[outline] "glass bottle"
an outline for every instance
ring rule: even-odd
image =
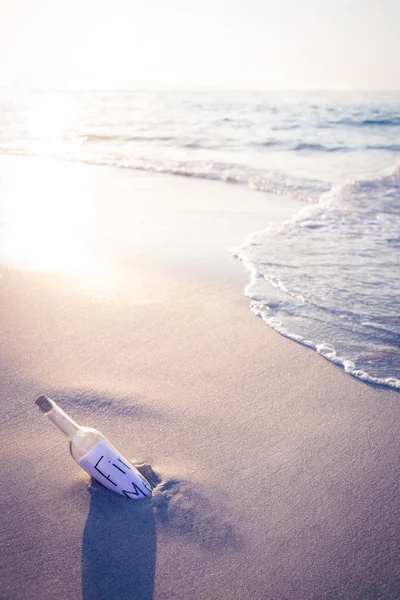
[[[131,499],[139,499],[152,495],[152,485],[100,432],[94,429],[80,426],[73,420],[52,400],[43,394],[36,402],[40,409],[69,439],[70,451],[71,455],[81,467],[101,485],[119,494]]]

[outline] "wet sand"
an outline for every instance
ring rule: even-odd
[[[7,599],[189,599],[355,599],[398,598],[400,594],[399,393],[360,383],[310,350],[281,337],[248,311],[243,289],[249,278],[244,268],[228,254],[227,247],[292,207],[269,210],[265,196],[229,186],[102,168],[15,158],[0,162],[2,205],[18,207],[23,216],[24,189],[31,191],[29,200],[39,206],[27,216],[25,235],[47,240],[55,264],[40,268],[40,254],[25,249],[11,265],[11,237],[3,237],[2,256],[9,252],[0,276],[2,482],[1,597]],[[126,456],[151,464],[159,479],[153,501],[133,502],[94,486],[69,456],[67,440],[38,412],[33,400],[43,392],[51,396],[79,423],[99,428]],[[44,207],[67,195],[83,208],[90,197],[94,213],[82,225],[78,211],[44,221]],[[76,238],[91,259],[80,272],[64,258],[73,255],[67,241]]]

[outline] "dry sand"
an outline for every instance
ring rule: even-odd
[[[227,599],[292,600],[400,598],[399,393],[360,383],[313,352],[278,335],[248,311],[242,291],[249,278],[242,265],[228,255],[227,245],[241,242],[242,235],[263,227],[274,216],[264,195],[227,186],[110,169],[17,159],[0,162],[2,205],[22,207],[21,189],[31,189],[30,202],[42,203],[40,194],[65,201],[65,193],[82,207],[89,196],[103,207],[102,215],[94,213],[92,224],[104,220],[99,240],[90,241],[90,253],[103,257],[101,277],[92,278],[71,268],[58,273],[22,268],[39,260],[34,247],[21,253],[18,264],[2,268],[0,273],[2,486],[1,491],[1,597],[6,600],[101,599]],[[69,455],[67,440],[37,410],[33,402],[40,393],[49,393],[79,423],[99,428],[126,456],[151,464],[161,481],[152,501],[132,502],[92,485]],[[47,228],[56,264],[60,256],[53,216],[37,239],[42,239]],[[43,209],[34,210],[27,221],[36,236]],[[0,251],[11,263],[10,237]],[[59,236],[61,247],[74,228]],[[282,206],[281,216],[292,207]]]

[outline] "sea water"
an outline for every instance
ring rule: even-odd
[[[219,91],[186,92],[108,91],[32,91],[2,88],[0,92],[1,130],[0,153],[49,157],[222,181],[251,188],[264,193],[266,203],[273,200],[265,192],[291,196],[303,201],[303,208],[288,221],[250,234],[235,252],[252,274],[246,290],[253,311],[279,332],[318,351],[356,377],[396,388],[400,388],[400,304],[399,300],[400,258],[400,93],[319,93]]]

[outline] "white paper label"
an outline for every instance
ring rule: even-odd
[[[119,494],[131,499],[139,499],[151,495],[152,491],[150,484],[127,459],[117,454],[104,440],[97,444],[85,455],[79,461],[80,466],[102,485]]]

